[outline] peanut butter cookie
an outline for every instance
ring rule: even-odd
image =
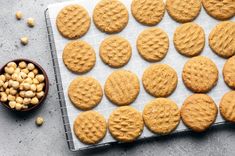
[[[235,91],[231,91],[227,93],[223,96],[221,101],[220,104],[219,109],[220,107],[220,112],[224,119],[231,122],[235,122]]]
[[[226,61],[226,62],[223,68],[223,77],[225,82],[230,88],[235,89],[235,56],[234,56],[230,58]]]
[[[209,128],[215,121],[217,116],[217,111],[218,113],[217,107],[212,98],[205,94],[195,94],[190,96],[185,100],[181,109],[181,117],[185,125],[191,129],[196,132],[202,132]]]

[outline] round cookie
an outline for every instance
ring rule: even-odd
[[[169,66],[165,64],[155,64],[153,65],[152,65],[145,70],[142,79],[143,85],[146,91],[150,94],[155,97],[166,97],[173,93],[173,92],[177,86],[178,80],[177,74],[174,69]]]
[[[221,115],[222,115],[224,119],[228,121],[233,122],[235,123],[235,91],[231,91],[227,93],[223,96],[219,106]]]
[[[177,28],[174,34],[174,45],[176,49],[180,54],[190,57],[198,55],[201,53],[205,45],[205,34],[203,29],[198,24],[194,23],[189,23],[183,24]]]
[[[99,113],[95,111],[88,111],[80,113],[74,122],[74,132],[78,139],[82,142],[86,144],[95,144],[99,142],[105,137],[107,129],[107,126],[105,118]]]
[[[63,56],[62,54],[63,61],[67,68],[73,72],[78,73],[85,73],[91,70],[94,66],[96,61],[96,57],[94,49],[86,42],[81,40],[77,40],[79,41],[73,41],[68,43],[65,47],[63,51]]]
[[[56,25],[58,30],[63,37],[70,39],[76,39],[86,34],[89,29],[91,21],[88,12],[81,6],[76,4],[72,4],[65,7],[60,11],[56,19]]]
[[[101,0],[96,6],[93,13],[93,17],[94,23],[99,30],[106,33],[117,33],[123,30],[126,26],[128,22],[129,18],[128,12],[125,6],[118,0]]]
[[[99,104],[102,98],[103,94],[101,86],[98,81],[91,77],[86,76],[82,76],[75,79],[70,83],[68,90],[68,95],[73,105],[82,110],[86,110],[94,108],[95,106]]]
[[[113,111],[109,118],[108,123],[108,127],[111,134],[116,140],[123,142],[131,142],[137,139],[142,133],[144,127],[144,123],[140,112],[139,112],[135,109],[133,107],[127,106],[121,106],[123,107],[119,107]]]
[[[168,99],[164,98],[158,98],[150,102],[144,107],[143,116],[144,122],[147,127],[153,132],[159,134],[165,135],[170,133],[175,130],[178,125],[180,121],[180,112],[177,105],[172,101]]]
[[[162,60],[166,55],[168,51],[169,45],[169,40],[167,35],[162,29],[158,28],[149,28],[140,33],[139,37],[138,35],[137,44],[136,42],[138,51],[142,58],[143,58],[147,61],[154,62]]]
[[[201,9],[201,0],[167,0],[166,3],[166,8],[168,12],[169,15],[176,21],[181,23],[190,22],[194,20],[199,14]]]
[[[100,50],[100,56],[103,62],[110,66],[110,67],[114,67],[116,68],[121,67],[128,63],[132,54],[132,49],[130,44],[127,40],[122,37],[118,36],[111,36],[107,38],[101,43]]]
[[[232,56],[235,55],[235,22],[229,21],[225,21],[227,22],[222,22],[217,25],[211,32],[209,36],[209,45],[212,50],[218,55],[222,57],[227,58]]]
[[[230,88],[235,89],[235,56],[234,56],[230,58],[226,61],[226,62],[223,68],[223,77],[225,82]]]
[[[234,0],[202,0],[202,2],[203,6],[208,14],[213,17],[219,20],[225,20],[230,18],[234,16],[235,14],[235,4]]]
[[[131,6],[131,10],[132,14],[136,20],[140,23],[144,24],[145,25],[152,26],[158,24],[162,19],[164,15],[165,11],[165,6],[163,0],[144,0],[146,1],[140,0],[133,0]]]
[[[183,68],[182,77],[184,83],[187,88],[194,92],[201,93],[205,93],[211,90],[216,84],[218,80],[218,70],[216,66],[213,61],[206,57],[202,56],[196,56],[198,57],[194,57],[187,61]]]
[[[110,101],[119,106],[126,105],[127,105],[133,102],[137,97],[139,93],[140,88],[139,83],[138,77],[133,73],[129,71],[125,70],[117,70],[119,71],[115,71],[106,79],[104,90],[107,97]]]
[[[215,120],[217,116],[217,107],[212,98],[205,94],[196,94],[189,96],[184,102],[181,109],[181,117],[185,125],[191,129],[196,132],[202,132],[209,128],[215,121]]]

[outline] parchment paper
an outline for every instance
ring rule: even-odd
[[[73,1],[54,4],[48,6],[49,14],[55,41],[55,43],[58,59],[64,93],[71,128],[73,131],[73,123],[80,111],[73,106],[67,95],[67,90],[70,83],[73,79],[79,76],[69,71],[65,66],[62,59],[63,48],[69,41],[61,36],[57,30],[55,22],[58,12],[66,5],[75,3],[81,5],[86,8],[91,18],[92,17],[92,13],[95,6],[99,0],[76,0],[78,1]],[[176,69],[178,76],[178,85],[176,90],[169,98],[176,102],[180,107],[186,98],[193,93],[186,89],[182,81],[181,75],[184,63],[190,58],[188,58],[181,55],[175,50],[173,43],[173,35],[175,30],[180,24],[171,19],[166,10],[163,20],[156,26],[163,29],[168,34],[170,42],[170,45],[168,53],[164,59],[160,63],[165,63]],[[206,42],[205,47],[201,55],[211,58],[216,64],[219,70],[219,80],[216,86],[208,93],[218,105],[222,96],[228,91],[230,90],[225,84],[223,80],[222,71],[223,66],[226,60],[217,56],[217,55],[212,52],[208,45],[208,36],[210,32],[219,22],[206,14],[205,10],[202,8],[199,16],[194,22],[203,27],[206,35]],[[141,32],[148,27],[140,24],[136,21],[131,14],[130,8],[131,4],[131,0],[121,0],[129,10],[129,21],[127,26],[123,31],[117,34],[125,38],[131,43],[132,49],[132,56],[128,64],[122,68],[132,71],[138,75],[139,80],[141,82],[143,71],[151,64],[142,59],[138,53],[136,47],[136,39]],[[95,67],[91,71],[84,75],[92,76],[98,80],[103,87],[106,79],[115,69],[109,67],[102,62],[99,56],[99,45],[108,35],[99,31],[94,25],[92,20],[91,26],[87,34],[80,39],[84,40],[91,44],[95,50],[97,59]],[[130,105],[134,107],[140,111],[142,111],[146,103],[155,98],[146,93],[141,83],[140,93],[135,102]],[[117,106],[108,101],[104,95],[101,102],[95,109],[99,112],[102,113],[108,121],[109,115]],[[76,150],[89,146],[82,143],[78,140],[72,131],[74,145]],[[99,144],[111,142],[115,141],[107,130],[105,138]],[[145,127],[143,132],[140,138],[156,136]],[[176,131],[174,132],[188,130],[181,122]],[[219,113],[216,122],[222,122],[223,120]],[[234,18],[230,20],[234,20]]]

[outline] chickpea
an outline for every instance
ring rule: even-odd
[[[14,73],[19,74],[21,69],[18,67],[17,67],[14,72]]]
[[[44,122],[44,119],[41,117],[37,117],[35,121],[35,122],[37,126],[41,126]]]
[[[12,86],[14,89],[18,89],[20,84],[19,83],[18,81],[13,81],[12,84]]]
[[[13,80],[10,79],[8,82],[8,87],[11,87],[13,83]]]
[[[41,91],[41,92],[36,93],[37,98],[40,99],[43,97],[45,93],[43,92],[45,91]]]
[[[41,92],[43,90],[44,84],[45,83],[41,83],[37,85],[37,92]]]
[[[16,81],[18,78],[18,74],[14,73],[13,73],[11,77],[12,79],[12,80]]]
[[[32,72],[29,72],[28,74],[28,78],[29,76],[32,80],[35,76],[36,75]]]
[[[36,85],[40,83],[38,80],[39,79],[34,78],[33,80],[33,84],[37,84]]]
[[[1,79],[0,81],[0,86],[1,88],[4,84],[4,83]]]
[[[17,20],[21,20],[23,16],[22,12],[21,11],[17,11],[15,15],[15,16]]]
[[[6,102],[8,98],[6,93],[5,92],[1,92],[1,100],[0,98],[1,102]]]
[[[39,101],[37,97],[35,97],[31,99],[31,104],[35,105],[39,103]]]
[[[37,89],[36,85],[34,84],[32,84],[30,88],[30,90],[35,92]]]
[[[21,110],[23,105],[18,103],[16,103],[15,108],[17,110]]]
[[[22,90],[20,91],[24,90],[24,83],[21,83],[19,87],[19,90]]]
[[[31,91],[26,91],[24,96],[27,98],[31,98],[35,96],[35,95],[36,94]]]
[[[26,91],[20,91],[19,93],[20,97],[24,98],[25,92]]]
[[[10,75],[14,73],[14,68],[12,67],[5,67],[4,69],[6,73],[10,74]]]
[[[5,92],[7,95],[10,94],[10,89],[8,87],[5,91]]]
[[[0,81],[1,79],[4,83],[6,81],[6,77],[4,75],[0,75]]]
[[[21,76],[18,76],[17,79],[18,82],[22,83],[24,80]]]
[[[24,82],[31,84],[33,83],[31,82],[33,82],[31,78],[27,77],[29,78],[26,78]]]
[[[37,78],[39,82],[43,82],[45,79],[44,75],[40,74],[35,77]]]
[[[30,27],[34,27],[35,25],[35,20],[32,18],[28,18],[27,21],[27,25]]]
[[[28,109],[28,106],[26,105],[22,105],[23,110],[24,109]]]
[[[23,87],[25,90],[29,90],[31,86],[29,83],[23,83]]]
[[[23,104],[26,105],[27,105],[31,103],[31,98],[24,98],[23,100]]]
[[[19,63],[19,67],[22,69],[27,67],[27,66],[26,62],[22,61]]]
[[[0,92],[3,92],[4,90],[4,88],[2,87],[0,87]]]
[[[30,63],[27,65],[28,70],[32,71],[34,68],[35,70],[35,68],[34,64]]]
[[[22,104],[23,102],[23,98],[21,97],[17,97],[16,100],[16,102]]]
[[[28,76],[27,75],[25,72],[20,72],[19,75],[21,77],[24,79]]]
[[[26,74],[30,73],[29,72],[29,70],[25,68],[25,69],[20,70]]]
[[[5,82],[3,86],[3,87],[5,90],[8,86],[8,82]]]
[[[9,94],[7,97],[8,100],[11,101],[15,101],[15,96]]]
[[[15,88],[11,88],[10,87],[9,92],[11,95],[16,95],[17,94],[17,90],[13,89]]]
[[[14,109],[16,105],[16,102],[14,101],[10,101],[9,104],[10,108]]]
[[[38,69],[34,68],[36,69],[33,69],[33,72],[36,76],[38,73]]]
[[[10,74],[6,73],[4,74],[5,78],[5,81],[7,81],[11,79],[11,78]]]
[[[26,37],[21,37],[20,40],[22,45],[27,45],[28,43],[28,37],[24,36]]]

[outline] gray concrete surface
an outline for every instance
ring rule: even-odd
[[[199,156],[208,155],[213,155],[217,156],[228,155],[235,156],[235,126],[230,125],[212,129],[204,134],[197,134],[186,133],[175,136],[171,136],[154,139],[127,145],[116,145],[105,149],[91,150],[84,152],[78,152],[74,153],[69,151],[65,139],[64,130],[62,124],[61,114],[57,97],[51,59],[49,48],[45,23],[44,18],[44,11],[49,3],[59,2],[63,0],[0,0],[0,66],[11,59],[23,57],[34,60],[42,65],[47,71],[50,81],[50,90],[47,99],[42,107],[36,111],[29,114],[19,115],[13,113],[0,106],[0,156],[7,156],[15,155],[24,156],[38,156],[38,155],[42,156],[46,155],[50,156],[71,155],[98,155],[115,156],[126,155],[130,156],[151,155],[176,155],[180,156],[185,155],[195,155]],[[27,27],[25,23],[25,18],[32,17],[36,19],[36,26],[32,29]],[[39,128],[35,126],[34,121],[39,114],[45,118],[45,124]],[[26,46],[21,46],[19,39],[20,37],[25,35],[29,37],[29,44]],[[24,15],[24,19],[20,21],[15,20],[14,14],[17,10],[21,10]]]

